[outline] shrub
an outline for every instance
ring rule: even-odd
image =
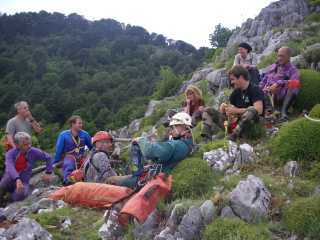
[[[301,73],[301,87],[295,106],[296,109],[300,111],[304,109],[311,109],[315,104],[320,103],[320,96],[319,92],[320,86],[320,73],[317,72],[312,70],[301,70],[300,75]]]
[[[272,64],[276,61],[276,53],[274,52],[270,54],[271,55],[265,56],[263,57],[258,65],[258,67],[259,69],[264,68]]]
[[[320,231],[320,197],[312,197],[310,198],[305,198],[299,199],[294,202],[286,208],[284,209],[283,214],[283,222],[285,227],[299,235],[313,239],[320,239],[319,233]]]
[[[313,13],[305,17],[305,21],[306,23],[319,22],[320,20],[320,14],[318,13]]]
[[[256,124],[249,125],[247,129],[243,132],[244,137],[251,140],[255,140],[260,139],[266,136],[266,130],[262,123],[254,123]]]
[[[197,198],[200,196],[209,192],[217,181],[217,177],[207,164],[207,163],[200,158],[191,157],[184,160],[177,165],[172,172],[173,177],[173,181],[172,194],[174,199],[181,198]]]
[[[272,139],[271,143],[271,147],[273,154],[279,157],[283,161],[291,159],[299,161],[305,164],[305,163],[309,164],[309,161],[312,161],[320,159],[320,130],[319,123],[312,122],[306,119],[300,118],[289,123],[282,127],[276,137]]]
[[[254,225],[250,225],[246,223],[239,219],[218,219],[209,224],[204,232],[203,239],[208,240],[254,240],[258,239],[263,240],[270,239],[267,234],[265,229],[261,229]]]
[[[314,106],[309,114],[310,117],[315,118],[320,118],[320,104],[318,104]]]

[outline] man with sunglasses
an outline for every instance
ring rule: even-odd
[[[31,147],[31,137],[28,133],[22,132],[17,132],[14,137],[14,143],[16,147],[10,150],[6,153],[5,160],[5,173],[1,180],[0,185],[0,203],[4,204],[3,198],[6,192],[11,193],[11,197],[13,201],[19,201],[24,199],[28,196],[29,192],[29,181],[31,177],[32,171],[33,166],[35,161],[42,160],[46,160],[46,173],[43,177],[43,181],[49,181],[51,177],[50,176],[53,168],[52,163],[52,157],[47,153],[37,148]]]

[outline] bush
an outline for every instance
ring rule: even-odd
[[[217,180],[217,175],[211,170],[206,162],[199,158],[191,157],[184,160],[177,165],[172,172],[173,177],[173,181],[172,194],[174,199],[181,198],[198,198],[200,196],[209,192],[215,184]]]
[[[320,86],[320,73],[317,72],[312,70],[301,70],[300,75],[301,73],[301,88],[296,102],[295,107],[297,110],[301,111],[304,109],[310,110],[315,104],[320,103],[320,96],[319,92]]]
[[[318,13],[313,13],[311,14],[306,17],[305,18],[305,22],[308,23],[316,22],[320,22],[320,14]]]
[[[255,140],[260,139],[266,136],[266,130],[262,123],[254,123],[256,124],[249,125],[247,129],[243,132],[244,137],[251,140]]]
[[[310,117],[315,118],[320,118],[320,104],[318,104],[314,106],[309,114]]]
[[[270,55],[266,56],[263,57],[258,65],[258,69],[264,68],[272,64],[276,61],[276,56],[277,56],[275,52],[271,53]]]
[[[294,232],[299,235],[313,239],[320,239],[319,233],[320,231],[320,197],[312,197],[310,198],[305,198],[299,199],[294,202],[286,208],[284,209],[283,214],[283,222],[285,226],[289,230]]]
[[[271,144],[271,148],[274,155],[279,157],[283,161],[291,159],[292,160],[296,160],[304,163],[311,164],[308,162],[320,159],[320,130],[319,123],[312,122],[306,119],[300,118],[289,123],[284,126],[280,129],[279,133],[276,137],[272,139]]]
[[[208,225],[204,233],[203,239],[208,240],[258,240],[256,239],[263,240],[270,239],[267,234],[265,229],[261,229],[254,225],[250,225],[246,223],[239,219],[216,219],[212,224]]]

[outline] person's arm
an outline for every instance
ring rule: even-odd
[[[14,121],[11,119],[10,119],[7,124],[6,129],[6,135],[8,142],[11,146],[15,148],[16,146],[14,142],[13,137],[16,132]]]
[[[263,112],[263,101],[260,100],[255,102],[254,103],[253,105],[254,107],[257,111],[260,116]]]
[[[56,163],[60,161],[61,159],[64,146],[64,135],[60,133],[57,140],[56,145],[56,149],[54,162],[52,163]]]
[[[93,147],[91,137],[87,132],[85,135],[85,144],[89,149],[90,151]]]
[[[236,55],[235,56],[233,66],[239,65],[240,63],[240,55],[238,54]]]
[[[15,167],[15,157],[12,151],[10,151],[6,153],[5,158],[5,172],[9,174],[10,178],[16,181],[16,180],[20,178],[20,176]]]
[[[252,59],[251,63],[250,68],[257,68],[257,58],[256,54],[252,53]]]
[[[166,162],[170,159],[174,152],[174,148],[171,144],[167,142],[163,142],[159,143],[160,142],[155,143],[151,143],[147,138],[141,138],[137,141],[143,154],[146,158],[148,158],[157,163],[162,163]]]
[[[43,129],[42,128],[39,123],[35,120],[30,111],[29,112],[28,119],[31,124],[31,125],[33,129],[36,133],[41,133]]]

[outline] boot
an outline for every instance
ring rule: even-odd
[[[281,116],[279,120],[279,122],[287,122],[288,120],[288,110],[292,104],[294,100],[295,96],[295,94],[291,91],[293,90],[288,90],[288,91],[283,102],[281,110]]]

